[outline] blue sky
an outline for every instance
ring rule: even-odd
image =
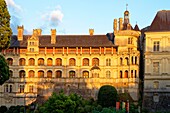
[[[123,14],[126,9],[126,4],[128,4],[128,9],[130,13],[130,22],[133,28],[137,22],[140,29],[150,25],[156,14],[160,10],[170,10],[170,0],[164,0],[162,1],[158,0],[5,0],[7,4],[11,17],[11,25],[14,34],[17,34],[17,25],[24,25],[25,34],[32,34],[33,29],[42,28],[42,34],[50,34],[50,29],[56,29],[58,34],[87,34],[89,29],[90,28],[94,29],[94,34],[105,34],[113,31],[113,20],[116,18],[123,17]]]

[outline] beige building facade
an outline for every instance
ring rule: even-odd
[[[161,110],[162,111],[166,111],[170,110],[170,45],[170,21],[168,16],[170,13],[170,11],[163,10],[158,12],[149,28],[145,33],[145,65],[144,84],[144,97],[143,95],[144,101],[144,108],[145,108],[151,111],[157,111]]]
[[[106,35],[94,35],[94,29],[89,29],[89,35],[57,35],[57,31],[55,29],[51,29],[51,35],[41,35],[41,29],[34,29],[32,35],[24,35],[24,26],[18,26],[18,35],[11,37],[11,44],[9,49],[2,52],[8,63],[10,68],[10,72],[11,76],[9,80],[0,87],[0,105],[12,106],[21,105],[27,105],[38,99],[38,97],[41,102],[44,98],[48,98],[52,92],[57,92],[63,89],[65,93],[69,94],[70,93],[75,92],[81,95],[86,98],[92,98],[96,99],[99,88],[104,85],[112,85],[117,89],[118,93],[122,93],[126,92],[130,94],[134,101],[138,101],[139,97],[139,62],[140,54],[138,46],[138,39],[140,35],[140,32],[137,26],[133,29],[129,21],[129,11],[125,11],[124,16],[124,21],[120,17],[118,25],[117,19],[114,20],[114,32]]]

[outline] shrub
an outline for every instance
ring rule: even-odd
[[[103,107],[112,107],[116,105],[117,95],[117,91],[114,87],[109,85],[104,85],[106,86],[102,86],[99,90],[98,97],[98,103]]]
[[[0,113],[5,113],[7,111],[7,107],[5,106],[1,106],[0,109]]]

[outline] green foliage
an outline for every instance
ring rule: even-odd
[[[113,111],[111,109],[107,108],[102,108],[104,109],[100,112],[103,113],[113,113]]]
[[[106,86],[102,86],[99,90],[98,97],[98,103],[103,107],[112,107],[116,105],[117,95],[117,91],[114,87],[109,85],[104,85]]]
[[[23,112],[24,113],[25,109],[25,107],[23,106],[21,107],[20,108],[20,112]]]
[[[5,49],[9,46],[10,42],[10,36],[12,35],[12,31],[10,27],[10,14],[9,14],[5,0],[0,0],[0,27],[1,25],[0,30],[0,35],[1,33],[0,38],[0,51],[1,53],[2,49]]]
[[[0,56],[0,85],[2,85],[5,81],[9,79],[10,74],[9,73],[9,67],[6,62],[5,58],[1,55]]]
[[[54,113],[75,113],[76,109],[78,109],[78,106],[82,105],[81,104],[80,99],[81,101],[81,97],[75,94],[71,94],[70,96],[65,95],[63,92],[58,93],[60,94],[53,93],[51,97],[46,101],[46,103],[39,108],[41,113],[51,113],[49,112]]]
[[[129,109],[130,111],[128,112],[133,113],[138,113],[138,106],[134,105],[135,104],[130,104]]]
[[[5,113],[7,111],[7,107],[5,106],[1,106],[0,109],[0,113]]]

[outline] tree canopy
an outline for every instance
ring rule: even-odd
[[[7,8],[6,2],[4,0],[0,0],[0,52],[4,49],[8,48],[10,43],[10,38],[12,34],[12,31],[10,27],[10,15]]]
[[[103,107],[113,107],[114,106],[115,108],[117,97],[117,91],[113,86],[107,85],[102,86],[99,90],[98,97],[98,103]]]
[[[76,94],[71,94],[67,96],[68,95],[66,95],[62,92],[58,93],[60,94],[53,93],[51,97],[39,108],[40,113],[42,112],[43,113],[77,113],[84,112],[84,108],[83,107],[85,104],[85,100],[80,96]]]
[[[0,0],[0,53],[3,49],[7,49],[9,46],[10,42],[10,38],[12,34],[12,31],[10,27],[10,15],[7,8],[6,2],[4,0]],[[9,68],[4,57],[0,55],[0,85],[1,85],[7,80],[8,80],[10,75],[9,74]]]
[[[2,85],[5,81],[9,79],[10,74],[9,73],[9,67],[6,62],[5,58],[1,55],[0,56],[0,85]]]

